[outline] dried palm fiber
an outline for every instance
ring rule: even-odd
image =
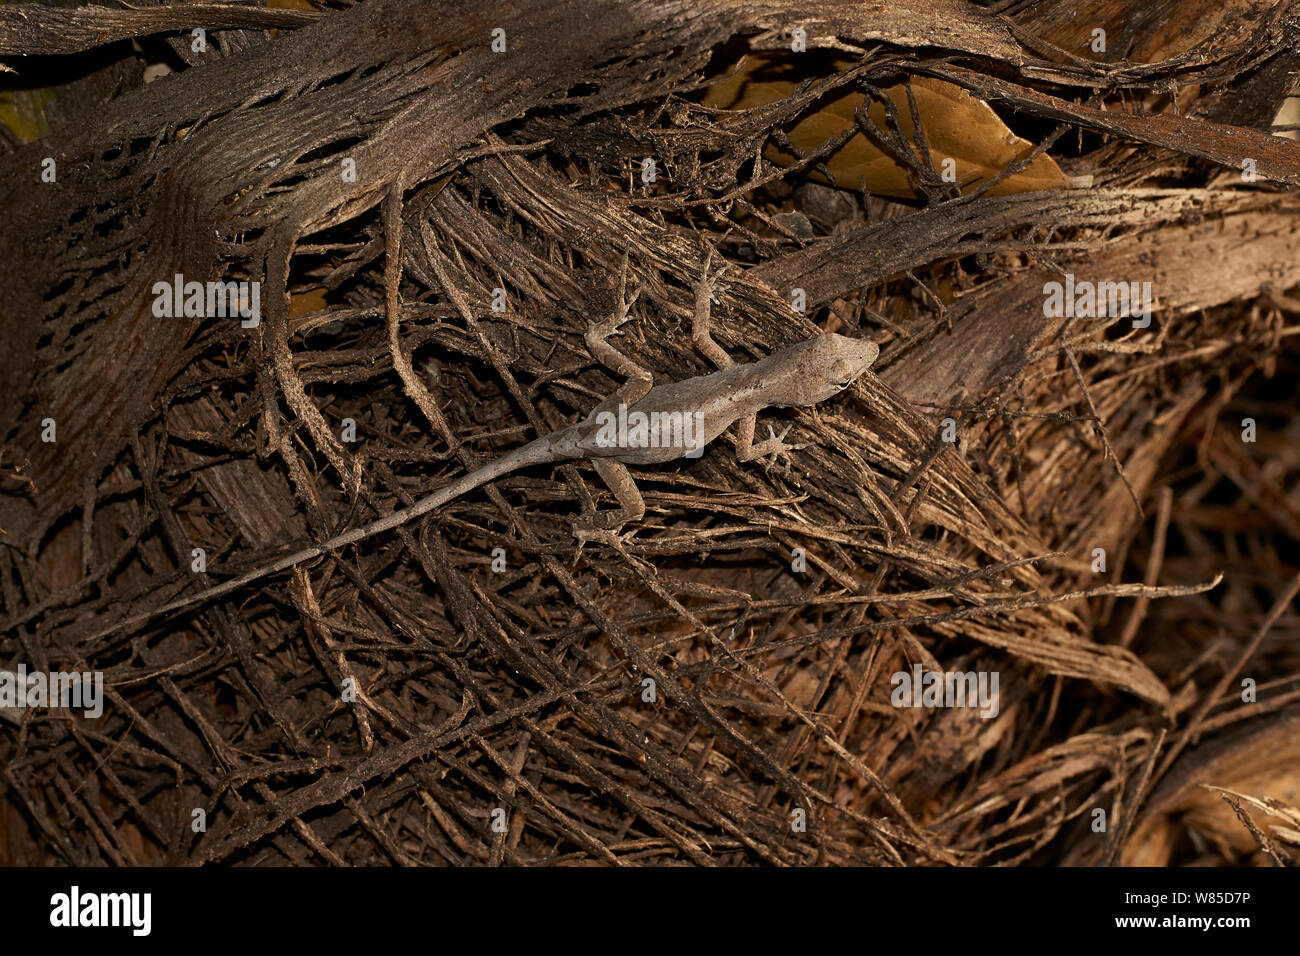
[[[1261,809],[1290,778],[1246,759],[1200,760],[1208,736],[1255,757],[1297,696],[1290,585],[1296,571],[1295,343],[1298,152],[1266,129],[1289,90],[1296,7],[1230,7],[1198,44],[1081,56],[1055,4],[705,2],[481,5],[378,0],[322,10],[0,7],[0,56],[21,73],[25,53],[87,58],[126,38],[169,41],[174,74],[144,85],[136,74],[47,135],[5,151],[6,358],[0,666],[104,671],[109,702],[96,722],[29,711],[3,725],[4,860],[91,863],[1107,863],[1147,850],[1162,862],[1286,858]],[[697,461],[638,474],[650,511],[624,545],[575,551],[569,522],[604,493],[585,464],[518,474],[403,530],[187,616],[90,644],[94,626],[194,588],[193,548],[217,577],[389,510],[592,406],[618,384],[589,360],[581,333],[609,311],[622,259],[643,295],[619,345],[662,380],[706,371],[683,318],[707,243],[732,265],[715,309],[718,337],[737,358],[753,358],[824,328],[870,335],[885,348],[877,370],[838,402],[788,416],[803,449],[788,474],[741,463],[721,444]],[[994,195],[1018,170],[959,186],[944,181],[910,78],[973,92],[1047,156],[1079,187]],[[907,172],[913,197],[868,197],[801,238],[818,193],[800,184],[860,134]],[[1044,317],[1043,284],[1070,272],[1154,283],[1160,302],[1151,328]],[[788,52],[795,26],[807,33],[809,86],[738,116],[704,105],[704,86],[738,66],[737,50]],[[262,324],[153,316],[151,288],[175,275],[261,282]],[[891,707],[890,675],[913,666],[1000,674],[1000,713]],[[805,153],[794,122],[845,89],[869,102],[842,136]],[[1202,781],[1244,796],[1187,820],[1188,792]],[[1224,676],[1255,678],[1261,699],[1245,707]],[[207,27],[208,52],[193,52],[177,24]],[[1123,14],[1098,5],[1093,19],[1123,38]],[[1180,22],[1189,8],[1162,3],[1152,21]],[[1260,442],[1239,441],[1241,418],[1258,419]],[[55,160],[57,183],[37,185],[44,158]],[[795,164],[762,161],[774,143]]]

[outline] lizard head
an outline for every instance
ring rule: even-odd
[[[873,342],[832,333],[824,333],[791,348],[790,378],[785,387],[795,400],[784,404],[804,406],[816,404],[832,397],[849,386],[871,367],[879,355],[879,347]]]

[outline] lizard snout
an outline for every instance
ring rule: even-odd
[[[869,369],[879,355],[879,347],[873,342],[835,335],[834,344],[837,356],[830,364],[830,381],[842,388],[847,387]]]

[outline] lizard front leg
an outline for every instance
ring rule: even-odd
[[[766,465],[768,469],[779,458],[787,458],[787,473],[789,468],[789,451],[809,447],[805,444],[786,444],[783,440],[793,426],[788,426],[779,436],[774,433],[772,426],[768,425],[769,439],[754,444],[754,435],[757,424],[757,413],[753,412],[740,419],[737,423],[737,435],[735,441],[736,456],[739,461],[746,462],[767,456],[772,456]]]
[[[698,350],[722,369],[735,363],[729,354],[716,343],[711,334],[711,306],[715,292],[724,289],[715,281],[730,265],[726,262],[711,279],[709,273],[713,250],[709,247],[699,278],[694,284],[695,306],[692,324],[692,339]],[[778,437],[769,425],[769,438],[757,444],[753,441],[756,428],[756,413],[751,413],[738,421],[735,444],[738,460],[745,462],[771,455],[767,468],[780,457],[787,458],[787,473],[789,469],[789,451],[808,447],[803,444],[787,445],[783,440],[790,429],[789,425]]]

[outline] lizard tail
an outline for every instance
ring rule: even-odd
[[[556,435],[542,437],[472,471],[423,498],[408,508],[400,508],[381,519],[285,556],[254,570],[199,592],[178,598],[168,603],[125,618],[87,638],[93,640],[106,636],[124,628],[144,623],[152,618],[217,598],[253,582],[334,550],[395,528],[431,511],[487,483],[519,469],[571,457],[563,451],[557,451],[553,443]]]
[[[408,508],[400,508],[384,518],[372,523],[339,535],[328,541],[306,550],[319,554],[348,545],[399,526],[438,508],[485,484],[523,468],[556,460],[557,456],[551,451],[551,436],[544,436],[470,472],[416,502]],[[278,561],[276,571],[298,562],[290,560],[293,556]]]

